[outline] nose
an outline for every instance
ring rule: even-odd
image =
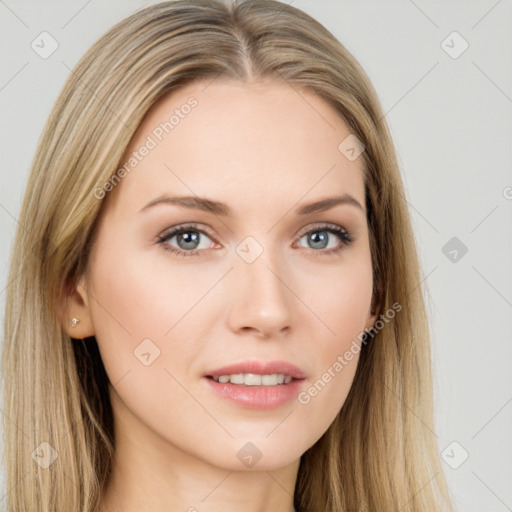
[[[293,305],[294,297],[286,278],[281,270],[282,265],[278,268],[275,261],[265,257],[265,251],[255,262],[248,263],[240,259],[235,264],[235,268],[232,276],[231,305],[228,315],[229,329],[238,334],[250,334],[267,339],[273,339],[281,337],[289,331],[292,325]]]

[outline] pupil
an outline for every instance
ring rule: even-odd
[[[314,247],[312,248],[317,248],[321,249],[325,248],[328,242],[327,232],[317,232],[312,234],[309,238]],[[319,245],[314,245],[317,244]]]
[[[179,244],[181,248],[188,249],[194,249],[197,245],[198,243],[199,233],[195,232],[185,232],[187,233],[182,233],[178,234],[178,244]],[[184,245],[180,244],[180,242],[184,242]]]

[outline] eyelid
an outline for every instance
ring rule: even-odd
[[[356,235],[343,226],[333,223],[320,221],[309,225],[299,231],[295,236],[298,241],[306,235],[312,232],[325,230],[333,232],[340,240],[340,247],[336,249],[331,249],[326,251],[310,249],[311,251],[326,255],[336,252],[349,245],[357,239]],[[214,235],[212,235],[209,227],[196,223],[192,222],[177,225],[166,229],[156,237],[156,242],[165,245],[167,239],[171,238],[182,232],[191,231],[196,231],[209,237],[214,243],[219,244]],[[167,249],[173,252],[186,254],[191,256],[200,254],[205,249],[195,249],[187,251],[171,246],[174,249]]]
[[[328,222],[320,222],[309,225],[298,232],[297,236],[301,238],[302,237],[312,231],[315,231],[323,229],[329,229],[331,228],[336,230],[340,230],[344,231],[348,236],[352,233],[343,226],[336,224]]]
[[[158,235],[157,235],[156,239],[161,241],[169,238],[171,233],[175,234],[181,232],[189,230],[199,232],[204,234],[211,238],[217,243],[214,236],[209,228],[205,227],[200,227],[204,225],[193,223],[185,223],[183,224],[179,224],[175,226],[166,229]]]
[[[179,224],[175,226],[167,228],[164,231],[157,235],[156,239],[161,239],[166,238],[171,234],[169,233],[184,231],[188,229],[200,232],[215,240],[215,237],[209,228],[200,224],[191,222],[193,223],[187,223]],[[341,229],[349,235],[354,234],[343,226],[337,224],[326,222],[318,222],[307,226],[298,231],[295,236],[300,238],[311,231],[317,229],[328,228]]]

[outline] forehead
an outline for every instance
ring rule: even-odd
[[[298,202],[303,196],[305,201],[327,195],[350,193],[364,204],[364,188],[361,157],[351,162],[339,149],[339,145],[351,132],[340,116],[324,100],[312,93],[279,81],[270,81],[247,84],[235,81],[220,80],[195,82],[169,94],[152,107],[132,138],[121,163],[131,169],[111,193],[117,208],[140,209],[149,201],[165,193],[208,197],[232,205],[235,212],[241,208],[275,208],[286,198]]]

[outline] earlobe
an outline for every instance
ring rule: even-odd
[[[65,299],[66,302],[64,310],[66,311],[62,316],[63,327],[65,331],[71,338],[82,339],[92,336],[95,334],[89,307],[90,302],[85,280],[82,276],[76,284],[71,284],[67,287],[67,291]]]

